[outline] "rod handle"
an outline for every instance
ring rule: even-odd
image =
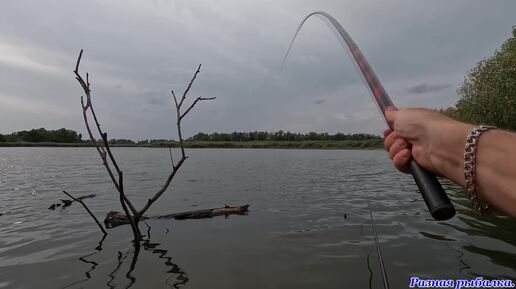
[[[422,167],[413,159],[409,163],[409,164],[413,177],[425,202],[432,217],[437,220],[447,220],[453,217],[456,213],[455,209],[435,175]]]

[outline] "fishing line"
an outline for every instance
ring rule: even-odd
[[[370,208],[370,204],[367,192],[366,190],[365,195],[365,196],[369,213],[370,217],[371,229],[372,227],[377,254],[379,261],[382,274],[382,277],[384,288],[389,289],[389,285],[386,271],[383,259],[383,257],[379,243],[378,235],[372,212]]]
[[[373,272],[371,268],[370,259],[370,255],[368,251],[363,247],[360,248],[364,251],[364,252],[366,255],[366,262],[367,268],[370,274],[369,273],[369,278],[368,282],[369,286],[369,289],[372,289],[372,284]],[[363,227],[364,226],[360,225],[360,233],[364,238],[365,236],[363,232]]]

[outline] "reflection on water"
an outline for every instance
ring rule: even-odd
[[[320,288],[381,288],[381,273],[375,249],[365,195],[368,194],[390,283],[393,288],[406,288],[411,276],[426,278],[516,278],[516,222],[502,215],[481,216],[472,210],[464,192],[448,182],[443,182],[457,210],[457,216],[449,221],[435,221],[431,219],[411,177],[395,172],[383,151],[241,150],[190,150],[191,156],[170,190],[149,214],[158,215],[195,209],[247,203],[252,204],[249,216],[180,221],[168,220],[150,220],[141,227],[147,231],[147,236],[139,248],[132,245],[130,228],[123,226],[108,230],[108,237],[99,241],[98,229],[85,211],[78,208],[50,211],[47,206],[61,197],[61,190],[69,190],[78,195],[97,194],[96,198],[88,200],[88,206],[101,219],[111,210],[120,210],[115,191],[105,174],[92,148],[0,148],[0,221],[0,288]],[[144,204],[149,193],[159,188],[169,166],[167,149],[117,148],[115,152],[127,177],[127,191],[138,207]]]
[[[63,287],[61,288],[69,288],[74,286],[85,282],[91,279],[92,277],[92,273],[99,264],[98,262],[88,260],[88,258],[102,251],[102,244],[106,237],[106,235],[105,234],[99,242],[97,247],[95,247],[94,252],[90,253],[87,254],[78,258],[78,260],[87,264],[91,264],[91,266],[84,274],[86,278],[82,280],[77,281]]]
[[[117,288],[131,288],[136,282],[136,278],[133,273],[138,264],[138,258],[142,248],[146,251],[156,255],[161,261],[155,263],[163,263],[167,267],[165,283],[169,288],[180,288],[189,281],[188,275],[176,264],[172,261],[172,257],[168,255],[168,250],[160,248],[161,244],[149,241],[148,237],[139,243],[133,243],[133,247],[125,252],[118,251],[116,257],[116,267],[107,274],[108,279],[106,283],[107,287],[112,289]],[[103,250],[102,245],[107,236],[104,236],[99,242],[97,247],[95,247],[93,252],[79,257],[78,261],[88,264],[89,268],[82,274],[86,277],[81,280],[73,282],[60,288],[76,288],[86,282],[93,278],[93,274],[99,263],[93,260],[94,256]],[[125,261],[130,262],[128,271],[124,274],[119,272]],[[123,284],[117,285],[116,278],[120,275],[127,279],[127,284]],[[101,276],[95,275],[95,279]]]
[[[157,257],[163,261],[165,266],[170,268],[165,272],[171,275],[165,279],[165,283],[171,288],[179,288],[184,285],[189,281],[188,275],[176,264],[172,262],[172,257],[167,255],[168,251],[164,249],[160,249],[159,246],[162,244],[156,243],[151,243],[150,240],[145,240],[142,245],[144,249],[152,253],[157,255]],[[137,257],[137,254],[133,255]]]
[[[464,197],[460,199],[456,198],[454,201],[460,213],[457,217],[461,222],[457,224],[445,223],[442,225],[450,227],[454,230],[462,232],[467,236],[487,237],[501,241],[505,244],[499,247],[495,246],[486,247],[484,242],[480,243],[472,243],[461,245],[462,249],[476,255],[484,255],[489,261],[489,263],[496,264],[503,267],[516,268],[516,251],[513,250],[516,246],[516,235],[514,234],[516,227],[516,223],[513,219],[495,212],[488,215],[481,215],[470,209],[470,204],[468,199]],[[490,279],[503,277],[506,278],[512,278],[505,274],[497,276],[492,274],[487,274],[477,269],[474,274]],[[458,188],[449,184],[447,189],[461,195],[462,191]],[[468,265],[463,262],[465,269],[471,269]]]

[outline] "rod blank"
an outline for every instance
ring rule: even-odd
[[[394,107],[393,103],[380,81],[354,41],[335,18],[325,12],[313,12],[304,18],[299,25],[283,60],[282,67],[283,67],[300,29],[307,19],[314,15],[322,16],[329,26],[335,33],[343,45],[345,49],[349,49],[354,60],[362,76],[365,83],[384,117],[385,119],[385,111],[387,107]],[[438,220],[445,220],[449,219],[455,215],[455,209],[449,199],[441,185],[434,174],[424,169],[413,159],[409,164],[412,175],[415,181],[432,217]]]

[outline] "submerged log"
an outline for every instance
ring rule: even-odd
[[[226,205],[224,207],[220,208],[206,209],[190,211],[180,213],[176,213],[162,216],[154,217],[160,219],[165,219],[169,218],[177,220],[194,219],[207,218],[211,218],[216,216],[238,215],[243,215],[247,214],[249,205],[246,205],[233,207]]]
[[[193,219],[210,218],[218,216],[239,215],[246,215],[248,212],[249,204],[245,205],[232,207],[231,206],[227,206],[220,208],[205,209],[169,214],[160,216],[150,217],[142,217],[142,220],[151,219],[173,219],[178,220]],[[107,215],[104,221],[106,228],[112,228],[129,223],[127,216],[123,213],[114,211],[110,211]]]
[[[55,210],[57,206],[58,207],[62,206],[63,209],[71,205],[75,200],[60,199],[60,200],[62,203],[63,204],[59,203],[53,204],[49,207],[47,208],[50,210]],[[90,195],[81,196],[74,199],[79,200],[81,200],[89,198],[92,198],[96,196],[95,194],[88,194]]]
[[[104,224],[106,228],[113,228],[122,225],[126,224],[130,224],[130,222],[125,213],[114,211],[110,211],[106,216],[104,220]],[[142,220],[148,219],[146,217],[142,217]]]

